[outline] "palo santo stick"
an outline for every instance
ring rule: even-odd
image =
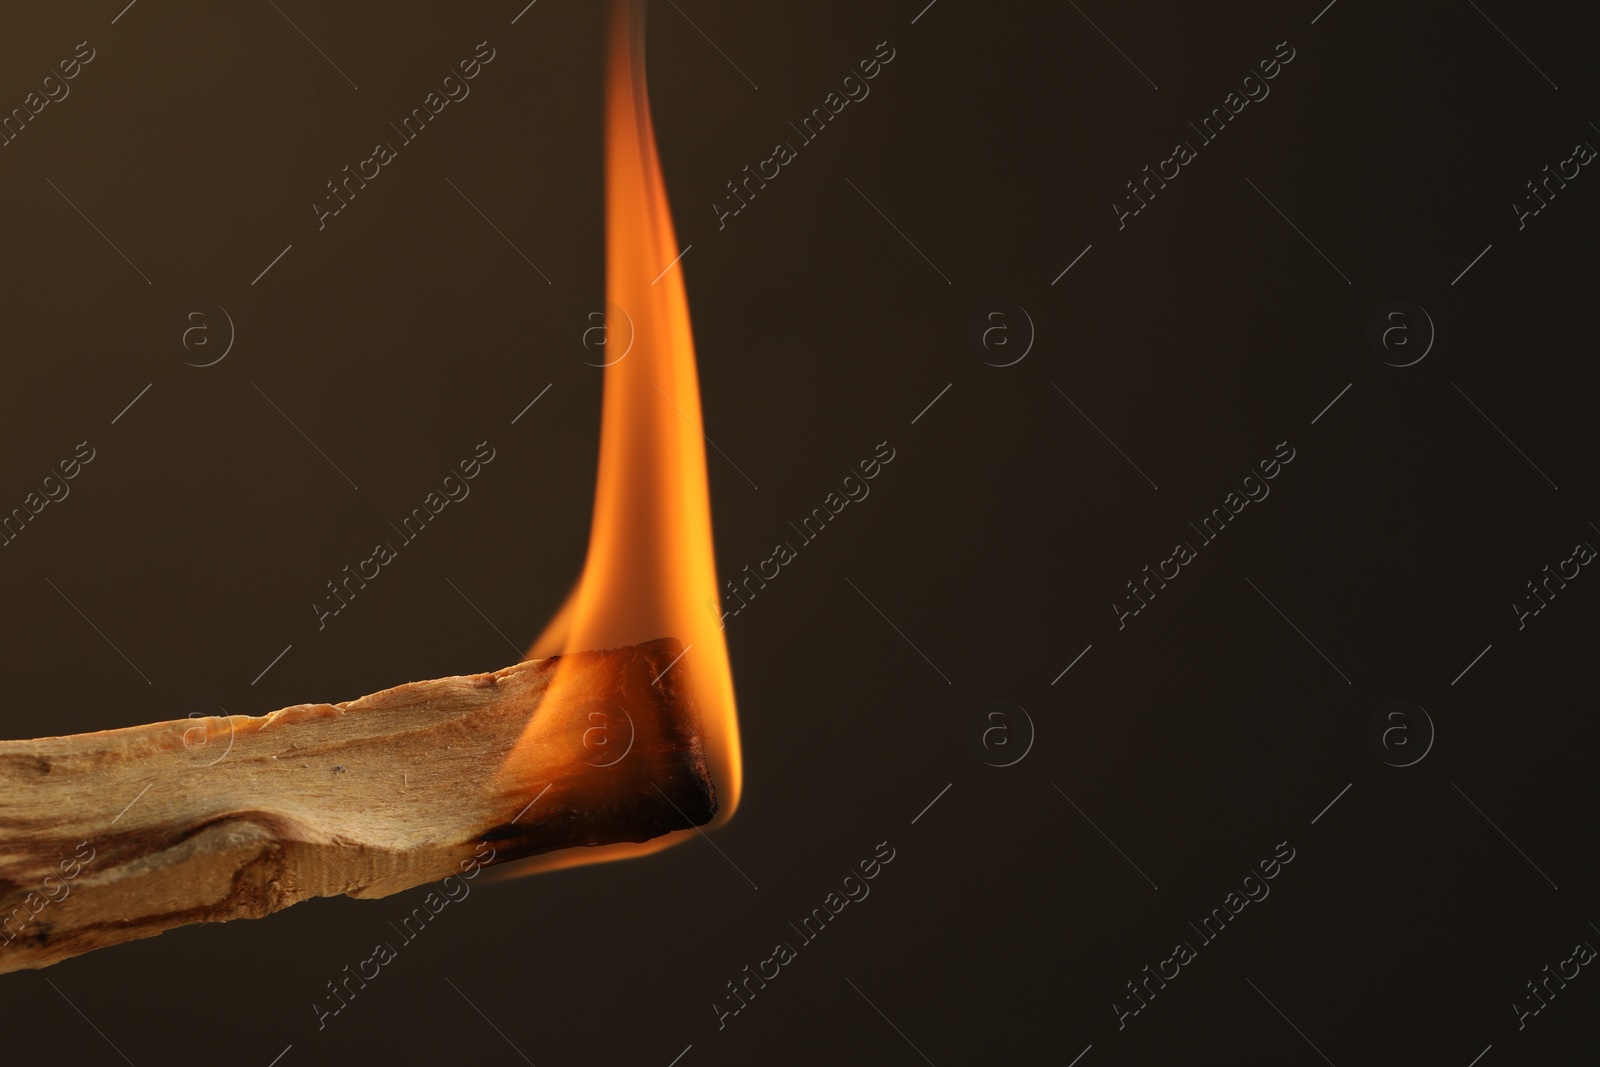
[[[260,917],[313,896],[380,897],[460,872],[474,861],[500,862],[571,846],[642,841],[709,821],[717,807],[677,641],[664,639],[613,651],[574,653],[479,675],[410,683],[347,703],[299,705],[265,715],[194,718],[74,736],[0,743],[0,972],[48,966],[64,958],[193,923]]]

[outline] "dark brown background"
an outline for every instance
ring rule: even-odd
[[[1586,971],[1519,1033],[1511,1002],[1594,928],[1594,578],[1586,571],[1520,633],[1509,602],[1596,529],[1591,309],[1600,179],[1585,171],[1519,233],[1510,202],[1581,139],[1597,144],[1592,18],[1561,5],[1197,5],[749,4],[679,0],[651,12],[651,96],[689,281],[710,439],[710,464],[721,570],[753,564],[882,440],[895,462],[728,627],[749,769],[744,807],[715,838],[640,861],[474,888],[320,1033],[311,1004],[422,896],[312,902],[266,921],[189,929],[1,980],[7,1061],[177,1063],[642,1063],[859,1063],[1103,1063],[1462,1064],[1548,1063],[1594,1057],[1595,978]],[[600,112],[602,4],[564,0],[478,4],[135,3],[113,0],[0,15],[0,107],[13,107],[85,38],[99,55],[0,157],[6,212],[1,508],[12,508],[84,439],[98,457],[0,556],[10,678],[0,734],[26,737],[352,697],[405,680],[503,667],[534,636],[575,575],[587,540],[601,387],[579,338],[603,298]],[[1120,633],[1108,604],[1282,440],[1298,451],[1272,489]],[[484,438],[499,457],[348,609],[318,632],[309,603]],[[1297,852],[1272,889],[1120,1032],[1111,1002],[1281,840]],[[709,1004],[883,840],[895,863],[722,1032]],[[309,203],[484,39],[498,57],[321,233]],[[1297,58],[1120,233],[1109,202],[1285,39]],[[748,208],[719,231],[710,204],[885,39],[897,58]],[[1393,299],[1426,307],[1439,338],[1421,364],[1387,367],[1364,339],[1369,315]],[[1386,767],[1364,735],[1375,708],[1398,698],[1427,708],[1438,738],[1417,766]],[[987,367],[967,344],[968,320],[994,298],[1026,307],[1038,340],[1017,366]],[[1038,734],[1024,761],[996,770],[967,741],[974,710],[996,698],[1025,706]],[[206,301],[231,314],[238,343],[216,367],[185,367],[177,322]]]

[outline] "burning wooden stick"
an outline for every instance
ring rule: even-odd
[[[522,663],[493,673],[410,683],[344,704],[297,705],[262,716],[195,718],[66,737],[0,742],[0,972],[47,966],[65,958],[187,924],[260,917],[313,896],[381,897],[473,867],[570,847],[642,841],[711,820],[717,805],[677,642],[665,639],[607,652],[586,652]]]

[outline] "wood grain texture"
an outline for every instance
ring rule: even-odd
[[[676,642],[664,639],[622,649],[528,661],[493,673],[414,682],[345,703],[296,705],[266,715],[195,718],[66,737],[0,742],[0,972],[47,966],[67,957],[187,924],[259,917],[314,896],[380,897],[457,873],[492,848],[495,863],[575,846],[642,841],[709,821],[717,806]]]

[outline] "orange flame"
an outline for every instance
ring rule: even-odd
[[[607,352],[597,488],[587,559],[578,583],[528,653],[534,659],[571,651],[616,648],[664,636],[677,638],[687,650],[673,670],[686,670],[701,717],[708,766],[718,794],[717,826],[732,816],[741,796],[742,768],[732,675],[719,615],[708,485],[697,372],[682,267],[650,117],[644,63],[644,0],[613,0],[609,27],[606,126],[607,301],[632,321],[632,345],[620,359]],[[647,842],[573,850],[525,861],[516,874],[643,855],[668,847],[691,829]]]

